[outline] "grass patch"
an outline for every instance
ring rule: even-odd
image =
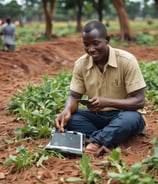
[[[48,41],[44,34],[45,30],[45,24],[41,22],[42,23],[36,22],[26,24],[22,27],[17,27],[16,30],[16,46],[20,46],[32,44],[36,42],[43,41]],[[138,34],[133,34],[137,41],[135,43],[135,44],[144,45],[157,45],[157,42],[158,34],[155,34],[155,35],[147,33],[150,30],[157,30],[158,28],[158,20],[154,20],[153,24],[149,26],[146,22],[147,21],[130,21],[130,23],[132,31],[140,30],[142,32]],[[53,25],[52,35],[61,36],[68,36],[73,34],[76,33],[76,22],[71,21],[73,22],[54,22]],[[118,21],[111,21],[109,22],[110,26],[106,28],[108,32],[113,31],[118,31],[120,30]],[[125,46],[129,44],[128,42],[124,42],[120,43],[119,36],[113,36],[111,40],[111,44],[114,46],[120,45]],[[83,27],[84,26],[86,22],[82,22]]]

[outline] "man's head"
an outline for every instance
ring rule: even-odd
[[[89,33],[94,30],[97,30],[99,34],[99,37],[102,38],[106,39],[107,37],[107,32],[105,27],[104,24],[101,23],[101,22],[94,20],[92,21],[91,21],[84,26],[83,30],[83,34],[88,33]]]
[[[9,25],[11,23],[11,19],[9,18],[7,18],[6,21]]]
[[[88,55],[92,56],[92,57],[94,61],[98,61],[105,62],[103,61],[107,60],[108,52],[108,48],[107,44],[109,41],[109,37],[107,36],[107,32],[105,26],[101,22],[97,21],[93,20],[95,21],[91,21],[84,26],[83,31],[83,38],[84,48]]]

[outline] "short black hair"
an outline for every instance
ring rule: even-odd
[[[105,25],[99,21],[95,20],[88,22],[85,26],[84,25],[83,32],[88,33],[95,29],[99,31],[97,32],[99,32],[101,37],[106,39],[107,37],[107,31]]]
[[[9,25],[11,22],[11,18],[7,17],[9,18],[6,18],[6,21]]]

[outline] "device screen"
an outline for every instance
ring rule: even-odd
[[[83,105],[87,105],[91,103],[89,100],[85,100],[80,99],[76,100]]]
[[[53,136],[50,144],[54,146],[60,146],[73,148],[80,149],[81,137],[79,135],[70,133],[55,133]],[[78,137],[78,138],[76,137],[77,135]]]

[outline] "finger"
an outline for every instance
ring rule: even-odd
[[[64,122],[61,122],[60,127],[60,131],[63,132],[64,132]]]
[[[60,127],[59,120],[57,118],[55,121],[55,126],[58,130]]]

